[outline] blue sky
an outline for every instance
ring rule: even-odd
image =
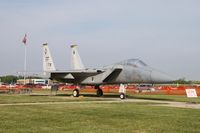
[[[16,0],[14,1],[0,0],[0,47],[0,58],[1,62],[0,75],[11,74],[15,74],[20,71],[23,71],[24,53],[24,45],[20,42],[26,32],[28,36],[28,47],[27,45],[28,58],[27,71],[42,71],[42,44],[48,42],[50,48],[57,68],[62,70],[66,70],[70,68],[70,44],[74,43],[79,45],[79,51],[85,66],[92,67],[98,67],[117,62],[125,59],[134,58],[139,58],[151,66],[167,73],[176,78],[183,78],[200,80],[200,61],[197,59],[200,52],[200,7],[199,9],[200,1],[196,0],[175,0],[171,1],[167,0],[91,0],[61,0],[57,1],[53,0]]]

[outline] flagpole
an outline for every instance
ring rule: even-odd
[[[24,76],[24,86],[26,83],[26,73],[27,69],[26,71],[27,67],[27,45],[26,47],[27,43],[27,35],[26,33],[22,41],[24,44],[24,48],[25,46],[24,51],[24,74],[23,72]]]
[[[27,51],[26,44],[23,46],[25,46],[24,53],[24,86],[26,83],[26,72],[27,60],[26,62],[27,58]]]

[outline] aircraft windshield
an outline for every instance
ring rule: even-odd
[[[137,67],[143,67],[148,65],[146,64],[142,61],[138,59],[131,59],[121,62],[121,64],[134,66]]]

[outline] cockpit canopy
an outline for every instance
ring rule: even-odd
[[[124,65],[128,65],[136,67],[144,67],[148,65],[146,64],[142,61],[138,59],[128,59],[130,60],[126,60],[119,63],[119,64]]]

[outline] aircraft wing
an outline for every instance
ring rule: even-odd
[[[88,81],[88,77],[94,77],[98,75],[99,76],[103,78],[98,78],[99,80],[95,82],[102,83],[108,83],[114,81],[118,76],[122,70],[122,68],[110,68],[108,69],[88,70],[84,70],[68,71],[60,71],[50,72],[50,79],[54,79],[60,81],[70,83],[76,83],[80,84],[81,83],[90,84],[90,81]],[[93,83],[95,83],[94,80]]]
[[[55,79],[59,81],[67,81],[69,82],[73,80],[77,80],[75,81],[78,82],[82,80],[87,77],[96,75],[104,72],[104,70],[99,70],[100,69],[96,70],[83,70],[67,71],[58,71],[50,72],[50,79]]]

